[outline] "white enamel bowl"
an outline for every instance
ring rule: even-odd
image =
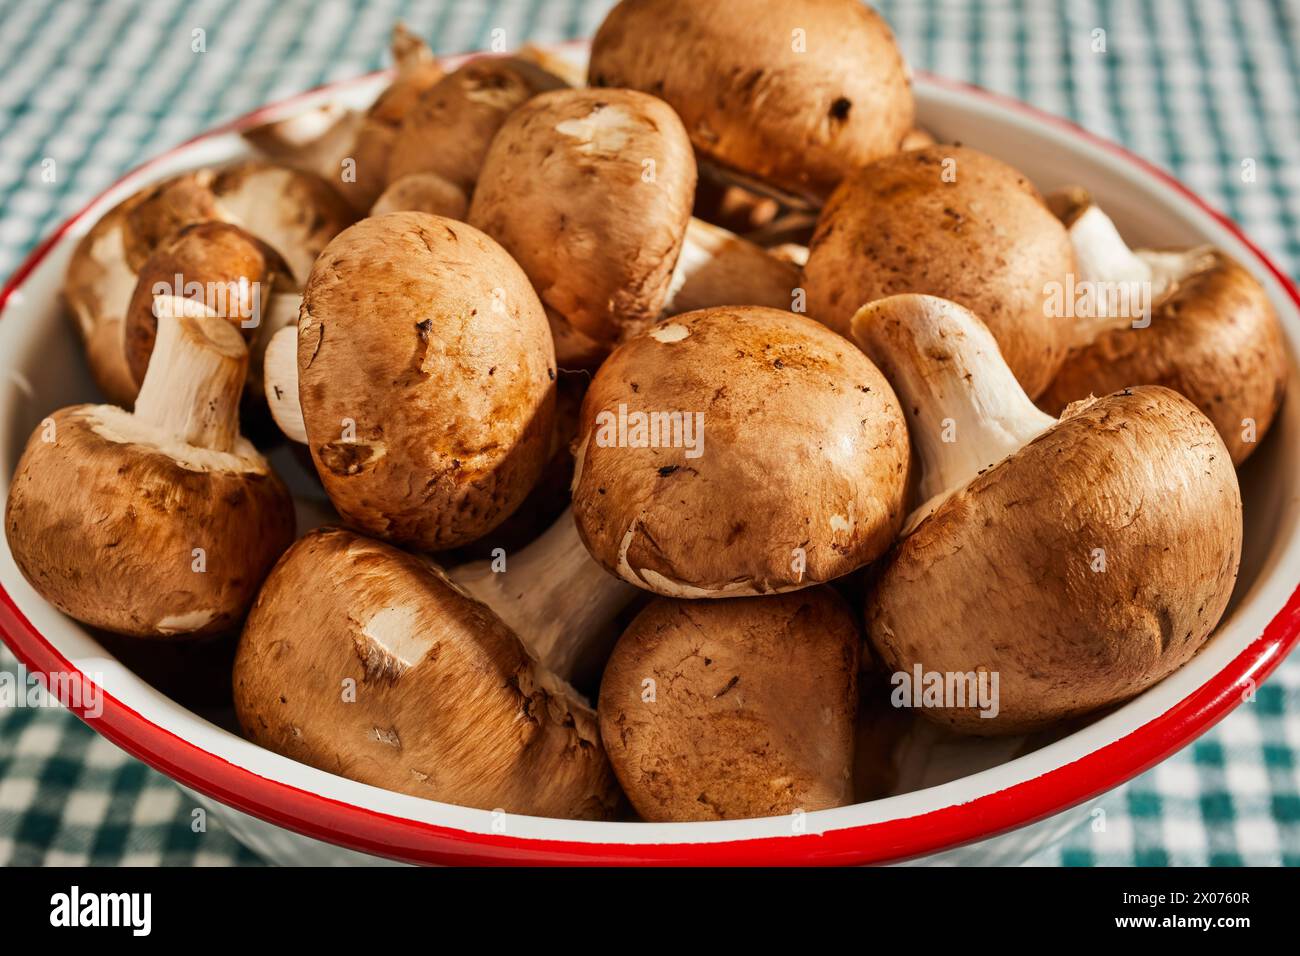
[[[393,860],[446,863],[860,863],[919,859],[987,863],[1018,862],[1093,814],[1102,795],[1192,741],[1237,705],[1278,663],[1300,634],[1300,396],[1295,357],[1300,351],[1300,295],[1238,230],[1165,174],[1070,124],[974,88],[923,76],[916,79],[919,123],[945,141],[960,141],[1016,164],[1044,191],[1075,182],[1086,186],[1135,245],[1214,244],[1240,260],[1265,284],[1284,326],[1291,356],[1290,398],[1265,442],[1241,472],[1246,528],[1241,575],[1232,603],[1214,638],[1189,665],[1133,701],[1069,736],[1029,754],[945,783],[863,804],[790,818],[683,824],[601,823],[503,816],[384,791],[302,765],[261,749],[171,701],[122,665],[79,625],[50,608],[22,578],[5,543],[0,542],[0,628],[7,642],[34,673],[80,671],[102,691],[103,713],[88,721],[95,730],[184,786],[242,841],[269,859],[289,864]],[[25,440],[45,415],[60,406],[96,399],[71,325],[62,314],[57,294],[74,243],[111,206],[149,181],[191,167],[233,160],[250,152],[237,131],[326,98],[363,106],[384,86],[384,76],[375,75],[309,93],[203,135],[128,174],[39,247],[0,293],[0,496],[4,494]]]

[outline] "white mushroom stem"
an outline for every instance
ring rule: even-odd
[[[298,331],[296,323],[280,328],[268,339],[263,358],[263,381],[265,396],[273,419],[284,435],[292,441],[305,444],[308,440],[299,396],[299,381],[297,361],[298,341]]]
[[[1057,419],[1038,410],[1018,384],[986,326],[967,309],[951,301],[931,296],[904,294],[877,300],[862,307],[854,316],[850,327],[855,341],[879,367],[897,393],[905,412],[913,445],[918,451],[923,470],[919,490],[925,503],[910,516],[903,533],[912,529],[947,497],[1054,425]]]
[[[668,303],[664,307],[664,315],[674,315],[700,308],[731,305],[758,305],[789,310],[800,281],[798,268],[791,263],[770,254],[763,248],[739,237],[727,230],[692,217],[689,222],[681,251],[672,276]]]
[[[637,589],[609,574],[591,558],[580,538],[570,508],[565,511],[548,530],[518,553],[504,556],[504,566],[489,559],[460,566],[451,570],[448,577],[473,597],[487,605],[512,628],[530,654],[552,672],[567,680],[589,668],[600,649],[596,646],[612,619],[634,598]]]
[[[158,322],[156,342],[134,408],[135,417],[192,446],[224,452],[230,452],[239,436],[239,403],[248,366],[248,352],[240,333],[232,324],[199,302],[171,296],[160,296],[154,299],[154,312]]]
[[[1085,347],[1105,332],[1145,322],[1156,305],[1173,292],[1182,281],[1213,263],[1210,247],[1198,247],[1174,252],[1129,248],[1111,219],[1077,186],[1054,193],[1049,202],[1066,223],[1077,261],[1077,281],[1085,283],[1092,307],[1075,316],[1071,336],[1071,346]],[[1134,315],[1139,306],[1143,314]]]

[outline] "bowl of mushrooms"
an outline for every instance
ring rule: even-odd
[[[1191,741],[1251,695],[1300,635],[1300,412],[1296,408],[1300,294],[1231,223],[1157,169],[1065,122],[960,83],[909,74],[884,20],[853,0],[815,4],[746,0],[747,16],[681,0],[624,0],[588,44],[438,60],[404,28],[393,33],[394,70],[317,90],[208,132],[133,171],[49,237],[0,291],[0,491],[6,499],[0,569],[0,630],[19,658],[104,736],[170,776],[257,853],[283,863],[735,863],[1016,862],[1103,812],[1106,793]]]

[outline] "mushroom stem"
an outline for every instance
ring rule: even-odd
[[[1074,317],[1070,340],[1071,347],[1085,347],[1106,332],[1127,327],[1141,320],[1149,320],[1152,310],[1190,276],[1211,266],[1213,262],[1209,247],[1198,247],[1174,252],[1129,248],[1111,219],[1094,203],[1090,195],[1080,187],[1067,187],[1048,197],[1049,206],[1067,228],[1077,261],[1077,280],[1087,284],[1091,308]],[[1117,308],[1123,302],[1128,308]]]
[[[308,438],[299,397],[297,357],[298,333],[297,323],[286,321],[291,306],[295,320],[301,296],[273,296],[269,323],[272,327],[264,349],[262,368],[265,396],[273,419],[284,435],[292,441],[305,444]]]
[[[609,574],[590,556],[577,531],[571,509],[566,509],[545,533],[509,559],[500,572],[494,569],[494,560],[477,561],[451,569],[448,577],[475,598],[490,607],[518,636],[531,656],[566,681],[587,669],[597,651],[596,644],[613,617],[629,603],[638,590]]]
[[[159,296],[154,299],[154,312],[158,321],[157,340],[134,408],[135,417],[181,439],[190,446],[230,452],[239,436],[239,404],[248,365],[248,351],[237,328],[200,302],[172,296]]]
[[[693,217],[689,221],[680,254],[673,273],[668,301],[663,310],[667,316],[703,308],[730,305],[759,305],[790,311],[795,290],[800,284],[798,267],[768,253],[765,249],[722,228]]]
[[[924,467],[919,489],[925,503],[910,516],[903,531],[907,533],[947,497],[1054,425],[1057,419],[1038,410],[1020,386],[1002,356],[990,331],[973,313],[952,301],[932,296],[905,294],[875,300],[859,309],[851,321],[852,337],[888,378],[904,408],[913,444]]]

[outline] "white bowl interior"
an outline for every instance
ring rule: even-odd
[[[1133,243],[1154,245],[1217,244],[1239,259],[1264,282],[1285,327],[1292,359],[1291,396],[1266,440],[1241,473],[1246,526],[1241,577],[1229,609],[1214,638],[1194,661],[1158,686],[1079,731],[1009,762],[1005,748],[973,749],[961,757],[931,749],[920,759],[909,785],[921,788],[865,804],[808,814],[800,823],[809,834],[901,818],[969,801],[1067,764],[1129,733],[1169,709],[1211,678],[1256,638],[1294,590],[1300,566],[1300,417],[1295,356],[1300,352],[1300,315],[1294,302],[1253,253],[1209,214],[1141,167],[1073,131],[974,92],[921,78],[917,83],[919,122],[944,141],[959,141],[1009,160],[1045,191],[1074,182],[1087,187]],[[249,152],[237,134],[223,133],[183,147],[131,176],[103,196],[54,247],[9,302],[0,325],[0,496],[4,494],[26,439],[52,409],[97,399],[71,324],[62,316],[57,294],[73,245],[105,210],[145,183],[181,169],[231,160]],[[399,817],[480,833],[502,833],[502,821],[489,813],[392,793],[316,770],[258,748],[163,696],[104,651],[92,635],[45,604],[18,572],[6,542],[0,541],[0,581],[29,620],[58,650],[117,699],[161,727],[239,767],[298,788]],[[792,834],[790,818],[686,824],[597,823],[517,817],[505,822],[505,833],[521,837],[621,843],[706,842]],[[375,76],[299,100],[292,109],[326,96],[360,106],[376,94],[383,80]]]

